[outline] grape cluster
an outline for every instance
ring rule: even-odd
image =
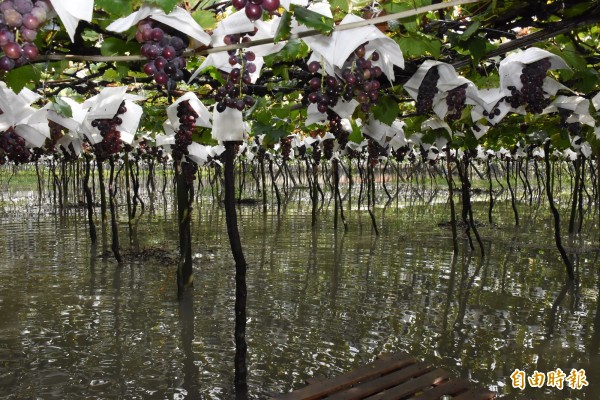
[[[292,141],[292,137],[290,136],[286,136],[288,137],[281,138],[280,143],[281,143],[281,147],[280,147],[283,160],[288,162],[291,158],[291,153],[292,147],[291,145]]]
[[[120,152],[123,146],[123,142],[121,140],[120,133],[117,129],[118,126],[122,124],[122,120],[120,116],[128,111],[127,110],[124,102],[122,102],[115,116],[109,119],[97,119],[92,121],[91,125],[99,130],[102,137],[102,141],[94,145],[96,156],[99,160],[104,160]]]
[[[251,107],[255,104],[255,100],[249,93],[248,85],[251,83],[251,74],[255,72],[257,68],[253,61],[256,59],[256,55],[252,51],[240,52],[239,53],[235,50],[229,50],[229,64],[233,67],[229,73],[225,85],[218,88],[215,95],[216,106],[217,112],[223,112],[228,107],[242,111],[247,108]],[[240,35],[226,35],[224,39],[226,45],[238,43],[241,39]]]
[[[5,71],[9,71],[16,67],[23,65],[28,61],[35,59],[39,53],[37,46],[33,43],[37,36],[38,29],[44,24],[47,19],[47,14],[53,9],[49,0],[5,0],[0,5],[0,46],[4,54],[0,58],[0,70]]]
[[[354,98],[359,102],[361,111],[367,113],[372,105],[376,104],[379,98],[378,90],[381,86],[379,79],[383,72],[379,66],[374,66],[373,63],[379,60],[380,56],[378,52],[374,52],[366,59],[366,46],[368,42],[361,45],[354,51],[346,62],[349,63],[349,67],[342,69],[342,77],[346,84],[345,89],[342,95],[345,100],[348,101]]]
[[[528,112],[534,113],[538,114],[542,112],[549,102],[545,97],[543,86],[543,82],[551,65],[549,58],[544,59],[525,65],[520,76],[522,87],[519,91],[514,85],[507,88],[511,91],[511,95],[504,98],[504,101],[508,102],[514,109],[524,104]]]
[[[63,135],[63,127],[53,121],[48,120],[48,125],[50,129],[50,138],[47,138],[45,142],[44,147],[49,155],[50,154],[54,153],[56,149],[56,145],[58,141]]]
[[[341,94],[344,90],[344,85],[335,76],[323,75],[318,77],[317,73],[321,67],[320,62],[314,61],[308,64],[308,68],[309,72],[313,73],[313,77],[309,81],[308,85],[309,91],[307,97],[308,103],[317,104],[317,108],[320,113],[325,113],[330,107],[334,107],[337,103]]]
[[[459,86],[448,91],[446,99],[446,103],[448,107],[448,113],[445,118],[449,121],[455,121],[460,119],[463,110],[465,106],[467,83]]]
[[[558,108],[558,112],[560,120],[560,127],[567,130],[571,136],[578,136],[581,132],[581,123],[577,122],[570,123],[566,120],[571,116],[572,112],[571,111],[563,108]]]
[[[337,113],[332,110],[327,110],[327,118],[329,122],[329,130],[335,137],[338,142],[340,149],[344,149],[349,140],[349,132],[344,129],[342,123],[342,119]]]
[[[193,127],[195,126],[196,121],[199,116],[187,100],[179,103],[177,109],[177,115],[179,119],[180,125],[179,129],[176,133],[175,138],[175,145],[173,146],[172,153],[174,160],[179,161],[184,157],[182,156],[189,154],[188,147],[192,142]]]
[[[308,82],[308,93],[306,97],[308,103],[316,104],[319,112],[326,113],[329,108],[335,107],[341,96],[347,102],[354,98],[359,102],[361,110],[365,113],[369,112],[371,106],[377,103],[379,96],[378,91],[381,85],[378,79],[382,74],[381,67],[373,66],[372,62],[379,60],[380,54],[374,51],[369,58],[365,58],[366,52],[365,43],[360,46],[353,52],[345,63],[346,67],[341,72],[341,80],[334,76],[317,74],[322,65],[316,60],[308,64],[308,71],[314,75]]]
[[[278,9],[280,4],[280,0],[233,0],[232,4],[236,10],[240,11],[240,10],[244,9],[247,17],[252,21],[260,19],[264,11],[268,13],[272,13]]]
[[[377,142],[369,137],[368,142],[367,150],[368,154],[368,161],[373,168],[378,162],[380,156],[384,156],[386,153],[384,148]]]
[[[0,133],[0,165],[5,164],[7,160],[15,163],[16,164],[23,164],[29,162],[31,158],[31,152],[26,146],[25,140],[17,134],[11,126],[7,131]]]
[[[165,25],[150,19],[146,19],[138,22],[138,29],[135,36],[137,41],[142,44],[141,50],[141,54],[149,60],[144,66],[143,69],[146,74],[153,77],[156,83],[161,86],[166,86],[168,90],[173,90],[176,86],[177,82],[184,80],[184,70],[186,66],[186,61],[182,54],[188,45],[188,38],[183,34]]]
[[[397,162],[401,162],[405,160],[406,156],[409,151],[409,147],[407,146],[402,146],[393,151],[392,152],[393,155]]]
[[[185,163],[181,163],[181,171],[188,185],[192,185],[194,180],[195,180],[197,171],[198,171],[198,167],[196,163],[192,162],[183,162]]]
[[[429,69],[426,74],[419,87],[418,91],[416,107],[417,114],[425,114],[431,110],[433,105],[433,97],[438,93],[437,83],[439,79],[439,72],[437,66],[434,66]]]
[[[328,160],[331,160],[333,156],[335,141],[334,139],[327,139],[322,141],[323,147],[323,157]]]

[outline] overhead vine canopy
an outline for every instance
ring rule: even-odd
[[[599,106],[598,46],[600,6],[597,1],[545,1],[457,0],[453,1],[403,0],[377,2],[284,0],[184,1],[172,0],[124,1],[110,0],[80,0],[75,7],[66,0],[5,0],[0,7],[2,16],[0,69],[4,83],[2,131],[14,126],[30,148],[45,146],[43,139],[51,137],[48,129],[30,130],[44,118],[31,116],[40,109],[51,110],[50,118],[84,141],[98,142],[82,122],[95,97],[106,87],[123,86],[143,100],[127,135],[127,144],[135,144],[140,136],[170,146],[167,106],[187,92],[195,92],[203,108],[208,108],[213,120],[194,132],[193,141],[207,146],[220,139],[239,139],[246,135],[264,135],[263,145],[271,146],[291,133],[323,137],[327,131],[341,141],[360,144],[367,135],[384,147],[394,143],[394,132],[403,132],[395,148],[410,142],[431,144],[441,137],[459,147],[473,149],[482,144],[492,149],[511,148],[523,141],[551,137],[554,147],[562,151],[572,147],[573,137],[597,153],[600,146],[596,117]],[[30,112],[19,120],[9,117],[5,109],[20,103]],[[26,87],[32,91],[21,92],[18,103],[13,95]]]

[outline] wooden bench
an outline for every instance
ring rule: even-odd
[[[449,373],[443,369],[435,368],[428,363],[419,361],[405,352],[382,355],[372,362],[341,375],[329,379],[319,378],[309,378],[307,386],[272,398],[278,400],[315,400],[319,399],[336,400],[352,400],[356,399],[379,400],[409,399],[426,400],[439,399],[443,396],[448,396],[454,400],[481,400],[494,399],[497,394],[486,389],[473,387],[467,379],[450,379]]]

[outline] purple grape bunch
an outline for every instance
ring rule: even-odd
[[[175,144],[172,149],[172,155],[175,161],[179,161],[183,159],[183,157],[189,154],[188,147],[192,142],[193,128],[199,115],[196,112],[191,105],[188,100],[179,103],[177,107],[177,115],[179,119],[180,125],[175,137]]]
[[[448,112],[445,118],[449,121],[456,121],[460,119],[462,115],[462,112],[465,107],[466,95],[467,84],[463,84],[459,86],[448,91],[446,99],[446,103],[448,107]]]
[[[251,74],[255,73],[257,69],[256,64],[254,64],[256,57],[255,53],[251,51],[229,50],[229,63],[232,68],[227,75],[227,80],[225,84],[217,89],[215,94],[216,108],[218,112],[223,112],[227,107],[241,111],[254,105],[256,100],[250,94],[248,85],[252,83]],[[241,35],[226,35],[223,42],[227,45],[234,44],[244,40]]]
[[[31,151],[27,148],[25,139],[18,135],[17,135],[12,126],[5,131],[0,133],[0,165],[4,164],[8,161],[14,162],[16,164],[23,164],[28,163],[31,159],[32,155]]]
[[[3,53],[0,57],[0,71],[9,71],[26,63],[38,57],[39,53],[37,46],[33,43],[37,36],[38,31],[46,22],[48,13],[53,9],[49,0],[4,0],[0,5],[0,47]]]
[[[280,5],[280,0],[233,0],[232,4],[236,10],[240,11],[244,9],[246,16],[252,21],[258,20],[263,16],[263,12],[272,13],[278,9]]]
[[[120,152],[123,147],[123,143],[121,139],[120,133],[117,128],[123,122],[120,115],[127,113],[127,109],[124,102],[122,102],[117,112],[113,118],[105,119],[97,119],[92,121],[91,125],[99,130],[102,137],[102,141],[94,145],[94,148],[96,156],[99,160],[105,160]]]
[[[149,19],[144,19],[138,23],[138,29],[135,36],[137,41],[142,44],[141,50],[141,54],[149,60],[144,66],[143,69],[146,74],[153,77],[155,82],[161,86],[166,86],[167,90],[173,90],[176,86],[177,82],[184,80],[184,70],[186,66],[186,61],[183,54],[189,43],[186,35],[156,21]]]
[[[376,51],[366,58],[366,47],[368,41],[358,47],[351,55],[347,61],[351,65],[342,71],[342,77],[346,84],[344,92],[342,94],[344,100],[348,101],[354,97],[360,105],[361,112],[369,113],[371,107],[377,103],[379,98],[379,90],[381,86],[380,79],[383,73],[380,67],[372,64],[380,59],[380,54]]]
[[[440,75],[437,66],[433,66],[428,70],[419,87],[417,96],[416,109],[417,114],[422,115],[428,113],[432,109],[433,105],[433,100],[438,91],[437,85]]]

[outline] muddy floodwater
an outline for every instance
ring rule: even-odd
[[[333,230],[333,213],[324,209],[315,230],[311,228],[310,209],[305,201],[294,198],[279,217],[271,207],[265,216],[260,206],[246,205],[238,209],[242,240],[248,264],[248,379],[250,398],[260,399],[300,387],[306,378],[319,375],[330,376],[368,362],[381,353],[403,350],[512,399],[600,399],[600,267],[597,232],[584,229],[582,234],[564,241],[578,271],[576,283],[567,286],[565,269],[554,246],[549,213],[542,207],[523,207],[520,227],[515,228],[509,202],[500,202],[495,208],[496,226],[480,225],[487,256],[482,260],[462,239],[458,256],[453,258],[448,208],[443,199],[436,205],[413,203],[376,210],[381,235],[375,237],[366,211],[346,210],[349,232]],[[125,220],[120,224],[124,263],[119,267],[102,245],[90,246],[84,209],[72,208],[61,213],[48,204],[37,205],[34,194],[20,193],[0,205],[0,399],[229,399],[233,397],[234,343],[234,265],[228,242],[223,209],[205,198],[195,206],[193,225],[195,276],[193,292],[180,303],[176,298],[175,272],[178,237],[173,202],[158,195],[136,224],[134,243],[130,244]],[[510,376],[517,368],[527,374],[555,372],[559,367],[568,377],[572,369],[585,371],[588,386],[572,390],[565,379],[563,390],[552,386],[513,388]],[[487,222],[486,203],[475,202],[475,219]]]

